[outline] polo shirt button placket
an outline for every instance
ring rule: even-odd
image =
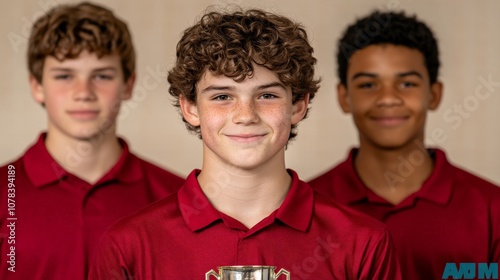
[[[235,260],[237,265],[249,265],[249,263],[246,263],[251,255],[252,247],[251,238],[248,237],[246,231],[239,230],[238,233],[238,242],[236,256],[236,260]]]

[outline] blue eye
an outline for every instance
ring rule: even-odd
[[[264,99],[272,99],[277,97],[276,95],[269,93],[265,93],[261,95],[261,98]]]

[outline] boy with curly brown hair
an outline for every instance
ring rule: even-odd
[[[203,142],[203,164],[201,170],[194,170],[179,191],[127,218],[114,225],[103,239],[102,246],[90,273],[91,279],[107,279],[119,272],[124,279],[202,279],[206,273],[221,266],[266,265],[289,271],[292,279],[399,279],[399,269],[389,236],[382,224],[362,214],[347,209],[315,193],[310,186],[300,180],[295,172],[285,167],[285,151],[288,141],[296,135],[295,127],[307,114],[309,105],[319,86],[319,79],[314,78],[316,61],[305,30],[301,25],[285,17],[259,10],[237,11],[231,12],[208,12],[193,26],[187,29],[177,46],[177,61],[169,73],[170,93],[175,99],[188,129],[197,133]]]
[[[183,182],[181,178],[139,158],[131,153],[126,142],[116,136],[116,120],[121,102],[131,97],[135,78],[135,52],[127,25],[106,8],[88,3],[61,5],[52,9],[34,23],[29,40],[28,52],[29,80],[33,98],[46,109],[48,122],[47,131],[40,135],[37,142],[19,159],[0,168],[0,201],[2,206],[0,210],[0,279],[49,279],[53,280],[86,279],[89,266],[99,239],[107,227],[116,221],[177,190]]]

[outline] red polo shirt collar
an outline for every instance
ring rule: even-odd
[[[453,176],[452,175],[453,169],[451,165],[448,161],[444,152],[439,149],[427,149],[434,161],[434,167],[430,177],[425,180],[421,189],[407,198],[398,205],[398,208],[412,205],[417,198],[426,200],[443,205],[449,201],[452,191]],[[340,173],[344,174],[341,178],[342,182],[336,183],[341,185],[350,186],[350,188],[346,188],[336,194],[336,198],[341,202],[345,204],[354,204],[358,202],[367,200],[374,202],[387,203],[386,201],[367,188],[359,178],[354,166],[354,158],[358,152],[358,148],[352,148],[347,159],[340,167]],[[443,176],[443,174],[449,174],[449,176]]]
[[[224,221],[230,227],[242,228],[236,224],[234,219],[230,218],[213,207],[202,191],[196,177],[202,171],[198,170],[194,170],[189,174],[184,185],[178,192],[178,199],[183,218],[190,230],[195,231],[201,230],[218,221]],[[300,181],[296,173],[292,170],[287,171],[292,177],[292,183],[289,191],[281,206],[271,215],[273,220],[278,220],[290,227],[303,232],[307,231],[312,218],[313,208],[313,190],[305,183]]]
[[[55,184],[60,181],[64,180],[70,176],[76,176],[63,169],[52,157],[47,150],[44,142],[46,137],[46,133],[41,133],[35,145],[28,150],[23,158],[23,162],[26,169],[26,172],[30,180],[36,188],[39,188]],[[93,185],[98,185],[115,180],[126,183],[136,181],[141,179],[141,168],[139,162],[132,160],[133,155],[130,152],[127,143],[122,139],[118,139],[123,150],[121,155],[116,164],[97,182]]]

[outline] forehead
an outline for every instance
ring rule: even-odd
[[[215,85],[226,86],[234,88],[247,88],[258,87],[265,84],[273,83],[277,83],[281,84],[284,88],[290,88],[284,86],[276,73],[262,66],[254,65],[253,68],[253,75],[245,77],[242,81],[238,81],[234,78],[221,74],[217,74],[213,72],[206,70],[200,79],[197,83],[198,91],[203,91],[204,88],[209,87]]]
[[[82,51],[77,57],[73,58],[67,58],[60,60],[53,56],[46,56],[44,63],[44,71],[55,67],[59,67],[71,69],[89,69],[112,68],[117,70],[121,70],[121,63],[119,55],[115,53],[98,57],[96,53],[90,53],[87,51]]]
[[[397,45],[387,44],[382,44],[380,45],[371,45],[355,52],[353,54],[349,60],[348,69],[348,77],[360,72],[380,73],[378,72],[390,73],[413,71],[421,72],[422,75],[428,75],[425,63],[425,59],[423,55],[419,50]]]

